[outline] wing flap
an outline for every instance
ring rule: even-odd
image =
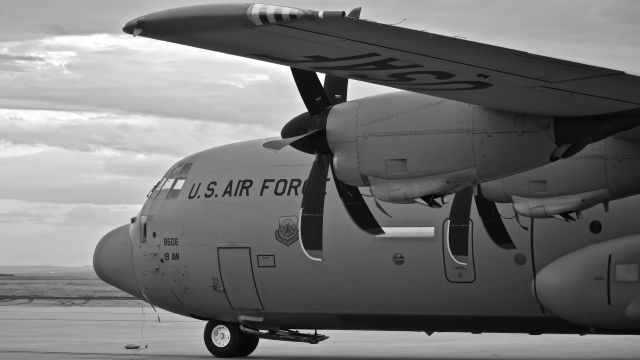
[[[333,75],[474,104],[498,110],[537,115],[571,117],[619,112],[640,107],[640,78],[619,71],[582,64],[415,30],[338,16],[323,18],[317,13],[302,20],[273,23],[284,17],[273,15],[284,12],[287,8],[262,5],[258,7],[265,14],[255,14],[256,4],[218,4],[175,9],[147,15],[128,23],[124,31],[148,37]],[[263,16],[264,22],[257,26],[256,16]]]

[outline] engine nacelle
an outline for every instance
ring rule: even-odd
[[[560,258],[549,264],[538,273],[534,285],[537,296],[542,305],[553,314],[570,322],[595,329],[626,330],[640,329],[640,234],[612,240],[584,248]]]
[[[545,198],[525,198],[517,196],[512,196],[514,210],[519,214],[527,217],[538,218],[545,218],[552,217],[556,215],[577,212],[586,209],[598,204],[609,200],[611,195],[608,189],[601,189],[584,193],[558,196]]]
[[[370,186],[374,196],[383,201],[405,203],[427,195],[442,195],[452,193],[465,186],[500,178],[548,163],[550,155],[556,147],[553,138],[553,118],[511,114],[488,110],[471,105],[409,93],[392,93],[362,99],[334,106],[329,114],[326,127],[328,144],[334,155],[334,167],[337,177],[346,183],[356,186]]]
[[[578,212],[599,204],[640,193],[640,174],[637,170],[640,166],[640,144],[616,138],[610,138],[590,145],[576,155],[566,159],[562,159],[547,165],[505,178],[481,184],[480,188],[484,197],[492,201],[504,203],[512,202],[516,211],[521,215],[531,217],[550,217],[564,213]]]

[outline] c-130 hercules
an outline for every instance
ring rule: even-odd
[[[281,131],[282,139],[257,140],[223,146],[191,155],[174,165],[153,189],[136,218],[107,234],[96,247],[93,266],[101,279],[137,297],[172,312],[207,321],[204,341],[212,354],[219,357],[249,356],[261,338],[318,343],[327,337],[290,329],[358,329],[474,332],[604,334],[640,334],[640,200],[640,130],[640,78],[616,71],[359,19],[359,8],[351,12],[306,10],[259,4],[219,4],[179,8],[145,15],[125,24],[126,33],[232,54],[288,66],[308,111],[288,122]],[[406,91],[346,101],[348,78]],[[316,73],[326,73],[323,87]]]

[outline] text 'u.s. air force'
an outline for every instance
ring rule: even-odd
[[[302,190],[306,181],[295,178],[288,179],[284,178],[279,179],[267,178],[262,180],[246,179],[235,179],[224,181],[194,182],[189,189],[188,195],[188,199],[201,199],[241,197],[258,196],[297,196],[302,195]]]

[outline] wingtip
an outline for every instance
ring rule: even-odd
[[[139,35],[142,32],[145,20],[141,18],[138,18],[133,20],[126,23],[122,29],[125,33],[135,36]]]

